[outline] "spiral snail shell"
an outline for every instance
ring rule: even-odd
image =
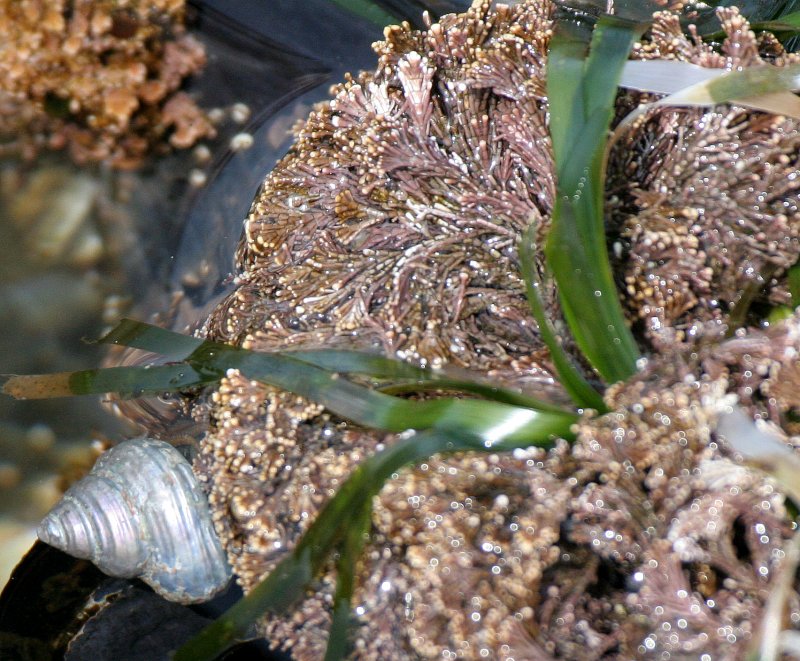
[[[207,501],[186,459],[172,446],[164,442],[143,438],[123,442],[104,453],[87,476],[70,488],[40,524],[37,532],[39,539],[73,556],[90,560],[105,573],[120,578],[140,578],[166,599],[182,603],[202,602],[209,599],[229,582],[231,571],[212,523]]]

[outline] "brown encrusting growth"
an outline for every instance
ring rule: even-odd
[[[357,621],[353,659],[541,659],[742,658],[758,630],[759,617],[792,531],[782,495],[765,476],[736,462],[715,432],[719,415],[733,404],[788,431],[800,392],[785,385],[799,382],[800,318],[724,340],[724,324],[741,290],[765,277],[764,300],[786,300],[783,270],[798,258],[798,135],[796,122],[721,106],[707,110],[657,109],[616,147],[610,163],[609,242],[619,243],[616,276],[630,288],[626,297],[631,319],[646,322],[640,341],[651,350],[640,374],[607,390],[608,415],[584,415],[575,444],[503,454],[437,457],[390,480],[375,501],[371,541],[360,563],[354,614]],[[379,351],[421,365],[465,367],[503,383],[564,402],[525,299],[515,246],[530,221],[544,237],[555,192],[544,81],[552,5],[534,1],[490,9],[487,1],[417,32],[406,26],[387,29],[376,70],[347,81],[298,128],[296,146],[266,179],[247,219],[236,291],[208,318],[208,336],[255,349],[342,347]],[[241,584],[249,591],[283,558],[356,464],[396,438],[358,428],[299,397],[250,381],[232,369],[212,397],[195,408],[211,422],[195,467],[208,486],[217,527]],[[262,632],[300,661],[323,658],[335,575],[332,570],[317,581],[309,598],[291,615],[263,618]],[[636,51],[638,58],[669,53],[711,66],[749,62],[759,50],[735,11],[726,11],[726,57],[718,61],[694,42],[675,40],[669,15],[661,15],[650,43]],[[557,314],[555,294],[549,290],[546,304]]]
[[[214,136],[213,126],[190,98],[178,90],[184,78],[199,71],[205,64],[204,47],[184,30],[184,0],[102,0],[98,2],[85,0],[1,0],[0,5],[0,153],[20,153],[30,157],[42,148],[67,149],[77,163],[106,161],[120,167],[135,167],[155,144],[167,138],[174,147],[185,148],[200,138]]]

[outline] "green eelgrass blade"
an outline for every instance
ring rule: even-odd
[[[70,389],[77,394],[98,394],[113,391],[123,397],[130,398],[169,392],[177,392],[210,384],[216,380],[194,370],[191,366],[180,363],[163,365],[124,367],[114,367],[103,369],[81,371],[73,373],[70,379]]]
[[[391,359],[378,355],[346,350],[328,350],[306,351],[285,351],[297,360],[307,362],[328,370],[345,373],[360,373],[381,378],[419,378],[428,375],[428,371],[403,362]],[[125,318],[107,334],[99,340],[100,343],[125,346],[159,354],[177,360],[184,360],[203,344],[204,340],[161,328],[147,323]]]
[[[349,350],[328,350],[298,351],[290,350],[282,353],[296,360],[302,361],[332,372],[362,374],[378,379],[420,379],[429,377],[431,371],[402,361],[389,358],[382,355]]]
[[[531,224],[522,237],[519,247],[519,255],[521,271],[525,282],[527,295],[532,312],[537,322],[540,335],[547,346],[561,384],[579,407],[592,408],[604,413],[605,407],[602,397],[584,378],[571,362],[558,339],[544,308],[538,290],[540,283],[534,261],[533,236],[536,228]]]
[[[800,31],[800,11],[796,11],[782,16],[778,19],[760,22],[756,22],[751,25],[752,29],[757,31],[786,32],[790,32],[795,33]]]
[[[547,69],[547,84],[550,109],[550,128],[556,165],[558,183],[551,228],[545,248],[547,260],[557,284],[565,318],[578,346],[606,382],[617,382],[635,373],[639,353],[632,335],[625,322],[608,259],[603,220],[603,199],[604,187],[603,154],[621,72],[633,42],[643,28],[605,16],[599,21],[593,34],[589,57],[584,57],[584,43],[558,30],[552,40]]]
[[[788,269],[787,274],[788,285],[791,297],[791,305],[780,305],[771,309],[767,317],[768,323],[775,323],[793,317],[796,309],[800,304],[800,263],[797,263]]]
[[[701,99],[707,96],[709,101],[720,103],[735,101],[739,99],[745,100],[763,95],[790,90],[800,89],[800,64],[790,64],[783,66],[776,66],[765,64],[725,73],[708,81],[694,86],[687,91],[696,89],[702,91]]]
[[[18,399],[38,399],[82,395],[100,395],[111,392],[115,393],[124,398],[130,398],[182,391],[207,385],[219,380],[207,374],[201,374],[185,363],[163,365],[119,367],[42,375],[26,375],[9,377],[3,387],[3,392]]]
[[[381,28],[385,26],[400,23],[401,19],[392,14],[387,12],[377,3],[366,0],[331,0],[336,4],[342,7],[348,11],[369,21]]]
[[[401,432],[410,429],[435,429],[476,434],[490,447],[502,435],[524,442],[532,430],[550,429],[554,437],[562,434],[576,418],[575,414],[548,405],[545,409],[477,399],[441,398],[418,401],[392,396],[353,382],[339,374],[293,358],[291,354],[259,353],[212,342],[203,342],[181,363],[143,367],[120,367],[53,375],[12,377],[4,384],[4,392],[19,397],[48,396],[118,392],[124,396],[180,391],[217,382],[231,369],[238,369],[244,376],[297,394],[322,405],[335,414],[363,426],[393,432]],[[128,341],[136,342],[138,347],[152,350],[156,344],[148,341],[156,336],[155,331],[137,332],[134,325],[128,325]],[[165,332],[160,335],[177,345]]]
[[[347,531],[341,543],[336,560],[337,583],[329,638],[324,661],[335,661],[346,658],[349,647],[348,635],[351,619],[351,605],[355,584],[357,562],[369,537],[368,533],[371,521],[371,501],[367,500],[359,510],[353,513],[347,523]]]
[[[203,343],[202,339],[178,333],[139,321],[125,318],[115,327],[97,342],[104,344],[110,344],[140,349],[146,351],[159,354],[170,360],[178,361],[186,358]]]
[[[339,375],[291,358],[287,355],[253,352],[207,341],[188,358],[189,364],[202,374],[212,373],[220,377],[229,369],[238,369],[243,376],[295,393],[324,406],[333,413],[365,427],[400,433],[409,429],[437,429],[446,431],[470,433],[481,437],[488,446],[494,444],[500,434],[521,441],[533,431],[549,427],[553,435],[561,435],[563,429],[576,419],[573,413],[513,406],[495,401],[468,399],[444,398],[416,401],[391,396],[352,382]]]
[[[324,350],[302,351],[281,352],[286,356],[337,373],[362,375],[375,379],[389,379],[397,382],[392,384],[405,392],[432,390],[439,384],[439,388],[476,394],[486,399],[538,409],[560,411],[558,407],[528,395],[470,378],[469,373],[462,378],[446,370],[436,370],[418,367],[402,361],[380,355],[350,350]],[[164,329],[142,322],[124,318],[119,325],[98,341],[102,343],[126,346],[164,355],[171,360],[184,360],[203,344],[203,340]],[[86,394],[67,392],[63,394]]]
[[[421,379],[410,381],[400,381],[376,385],[376,389],[383,393],[392,395],[409,394],[438,391],[453,391],[478,395],[485,399],[511,405],[546,411],[563,412],[564,409],[528,395],[478,382],[464,381],[455,379],[437,378],[435,379]]]
[[[791,297],[791,303],[794,308],[800,306],[800,264],[795,263],[788,271],[787,274],[789,289]]]
[[[345,552],[354,538],[348,540],[349,526],[341,524],[353,514],[369,511],[371,501],[390,477],[403,467],[426,459],[436,454],[463,451],[488,451],[487,447],[481,438],[467,434],[453,435],[431,430],[399,440],[386,449],[362,462],[323,509],[290,555],[280,562],[269,576],[220,618],[179,650],[175,656],[175,661],[202,661],[212,659],[246,633],[250,626],[267,612],[281,613],[302,598],[313,578],[320,573],[335,552]],[[528,438],[524,446],[548,444],[551,431],[546,427]],[[524,445],[503,436],[493,450],[508,450]],[[355,523],[363,531],[361,519]]]
[[[668,95],[658,100],[640,105],[619,123],[606,147],[607,153],[611,143],[649,109],[655,106],[711,106],[722,103],[732,103],[748,108],[800,119],[800,99],[789,90],[800,87],[800,67],[793,65],[779,67],[763,64],[732,72],[721,69],[711,69],[675,60],[639,60],[626,62],[623,71],[621,85],[628,88]]]
[[[359,374],[375,379],[390,379],[394,381],[391,387],[397,388],[399,392],[420,392],[426,390],[444,389],[480,395],[486,399],[544,410],[563,410],[553,405],[528,395],[476,379],[466,378],[472,375],[468,375],[461,379],[447,369],[437,370],[417,367],[399,360],[379,355],[347,350],[316,350],[314,351],[286,351],[284,355],[330,371],[346,374]]]
[[[353,570],[344,566],[352,564],[345,552],[341,552],[336,564],[337,568],[337,589],[334,598],[331,626],[324,661],[336,661],[347,658],[350,642],[348,637],[352,615],[350,594],[345,595],[344,593],[352,593]],[[344,581],[348,581],[348,585],[343,585]],[[342,577],[347,574],[346,580]]]

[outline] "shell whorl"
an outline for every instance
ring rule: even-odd
[[[103,454],[86,477],[71,487],[40,524],[37,534],[41,540],[76,557],[88,559],[107,574],[123,578],[138,577],[167,599],[183,603],[204,602],[225,587],[231,576],[231,571],[212,523],[207,501],[188,463],[176,449],[167,443],[150,439],[134,439],[120,444]]]

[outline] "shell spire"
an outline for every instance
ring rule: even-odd
[[[183,603],[204,602],[225,587],[232,574],[211,520],[207,501],[188,463],[176,449],[167,443],[150,439],[135,439],[116,446],[100,457],[87,477],[72,486],[40,524],[37,534],[42,541],[76,557],[88,559],[107,574],[123,578],[138,577],[167,599]]]

